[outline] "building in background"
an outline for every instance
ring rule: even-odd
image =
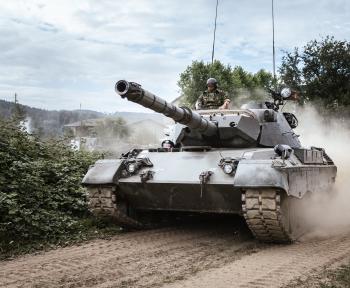
[[[143,113],[141,118],[133,117],[131,121],[125,121],[125,129],[128,131],[127,136],[123,137],[116,137],[112,135],[108,135],[108,130],[102,140],[97,130],[100,129],[100,123],[108,118],[90,119],[71,123],[64,126],[64,134],[70,138],[71,138],[71,144],[74,149],[91,151],[98,150],[106,150],[116,152],[115,154],[119,154],[119,152],[125,152],[130,148],[138,147],[142,148],[160,146],[161,139],[164,139],[165,130],[167,127],[167,122],[164,122],[164,119],[150,119],[143,117],[151,114]]]

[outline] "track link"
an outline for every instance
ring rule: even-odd
[[[139,229],[143,228],[143,224],[128,215],[128,208],[126,203],[117,201],[117,198],[115,193],[116,187],[97,186],[93,187],[87,187],[89,198],[89,209],[94,215],[99,216],[103,216],[108,217],[121,227],[129,229]]]
[[[285,223],[281,209],[281,196],[278,191],[271,189],[249,189],[242,193],[242,205],[243,215],[249,228],[257,239],[264,242],[285,243],[289,243],[294,240],[291,234],[287,232],[288,228]],[[285,199],[286,202],[289,199]],[[287,213],[286,211],[282,211]]]

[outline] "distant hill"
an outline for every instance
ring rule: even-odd
[[[54,110],[48,110],[40,109],[24,105],[19,104],[20,108],[24,111],[28,122],[28,127],[30,131],[44,137],[54,137],[61,136],[63,132],[63,127],[64,125],[72,122],[94,118],[99,118],[107,116],[103,113],[87,110],[71,110],[73,111],[62,110],[58,111]],[[4,100],[0,100],[0,117],[5,118],[10,118],[14,110],[15,105],[14,102],[9,102]]]
[[[35,133],[44,138],[53,137],[58,137],[63,135],[63,126],[75,122],[82,120],[101,118],[109,116],[110,117],[122,117],[128,124],[148,119],[166,125],[170,122],[165,116],[155,113],[120,112],[117,112],[113,114],[107,114],[90,110],[46,110],[19,104],[20,108],[25,111],[25,115],[27,119],[27,125],[31,133]],[[4,100],[0,100],[0,117],[5,118],[10,118],[14,110],[15,106],[14,102],[9,102]]]

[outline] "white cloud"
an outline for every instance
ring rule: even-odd
[[[164,98],[170,100],[178,96],[178,88],[176,84],[179,74],[194,60],[210,61],[215,0],[171,1],[154,0],[104,1],[85,1],[81,0],[19,1],[1,1],[0,6],[0,98],[8,99],[17,91],[21,103],[49,109],[76,109],[81,102],[85,108],[112,112],[116,110],[145,110],[118,98],[113,91],[115,81],[121,78],[139,82],[147,89]],[[270,0],[238,1],[220,0],[215,58],[233,66],[240,65],[253,72],[261,68],[271,70],[271,4]],[[323,0],[298,0],[294,1],[280,0],[275,2],[277,56],[281,57],[280,49],[289,50],[296,46],[304,45],[307,41],[330,34],[339,39],[346,39],[350,32],[350,2],[346,0],[327,1]]]

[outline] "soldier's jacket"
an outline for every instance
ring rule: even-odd
[[[221,90],[217,89],[214,91],[209,93],[208,91],[204,91],[199,97],[196,103],[196,109],[217,109],[224,104],[224,101],[227,97],[225,92]]]

